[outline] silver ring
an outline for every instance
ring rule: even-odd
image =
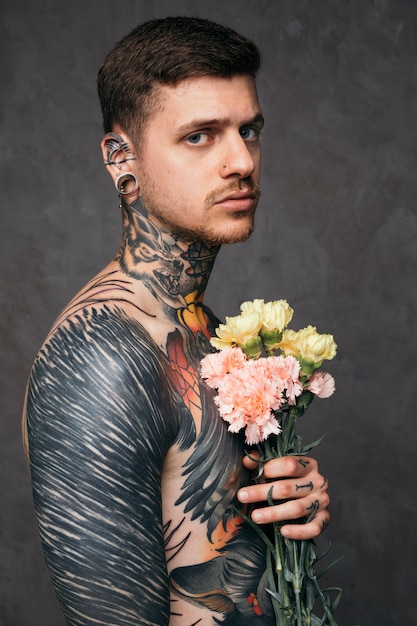
[[[138,187],[138,183],[137,179],[132,173],[127,173],[120,175],[115,182],[115,187],[119,194],[123,196],[127,196],[131,195],[137,191]],[[125,184],[129,182],[133,184],[133,188],[128,190],[124,189]]]

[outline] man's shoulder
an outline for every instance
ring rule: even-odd
[[[57,328],[65,325],[68,321],[76,319],[86,310],[90,311],[94,309],[96,312],[106,308],[116,307],[120,310],[128,312],[135,309],[138,313],[141,309],[137,302],[138,299],[135,292],[133,281],[126,276],[112,263],[92,278],[84,287],[83,286],[69,302],[58,316],[53,325],[51,331],[52,332]]]
[[[70,423],[82,429],[94,429],[103,424],[124,424],[124,428],[162,432],[165,419],[171,426],[165,425],[165,438],[172,439],[176,428],[176,395],[171,383],[166,358],[137,320],[128,316],[123,310],[105,305],[99,308],[84,309],[64,321],[51,333],[36,357],[29,380],[27,399],[27,413],[33,424]]]
[[[141,365],[146,365],[147,372],[152,365],[165,366],[165,357],[142,324],[123,307],[112,303],[103,303],[99,305],[89,306],[65,316],[52,329],[39,352],[37,360],[66,363],[73,361],[74,371],[88,372],[92,368],[100,369],[104,366],[108,376],[122,376],[127,372],[141,369]]]

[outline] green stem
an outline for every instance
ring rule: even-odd
[[[270,591],[274,594],[277,594],[277,577],[276,577],[273,565],[274,556],[274,552],[267,548],[266,559],[267,557],[267,570],[269,586]],[[283,621],[284,616],[281,609],[281,605],[276,595],[272,595],[272,603],[276,619],[276,626],[286,626],[285,621]]]
[[[288,455],[289,451],[293,451],[294,443],[295,427],[296,419],[291,410],[288,411],[285,430],[285,437],[283,449],[283,455]]]
[[[272,597],[277,626],[308,626],[311,622],[314,600],[314,595],[321,604],[325,613],[322,624],[327,617],[326,623],[330,626],[338,626],[332,614],[332,610],[320,588],[319,583],[312,567],[314,560],[309,553],[310,542],[285,539],[280,532],[283,523],[273,523],[274,541],[268,548],[268,578],[271,591],[276,593],[276,597]],[[264,442],[264,457],[265,461],[277,456],[281,457],[296,453],[296,425],[298,413],[291,406],[284,410],[277,413],[282,429],[280,434],[275,439],[273,445],[269,439]],[[268,503],[273,506],[272,485],[268,497]],[[275,568],[272,567],[272,561],[275,561]]]
[[[291,603],[291,595],[288,582],[285,576],[285,566],[286,568],[284,539],[280,532],[281,524],[275,523],[274,526],[276,571],[278,582],[278,589],[282,599],[282,607],[286,614],[286,612]],[[285,618],[285,624],[288,622]]]

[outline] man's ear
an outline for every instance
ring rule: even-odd
[[[114,182],[115,182],[120,175],[131,171],[130,161],[136,161],[136,155],[129,139],[117,133],[109,132],[103,138],[101,142],[101,146],[104,163]]]
[[[129,139],[121,134],[110,132],[105,135],[101,142],[101,146],[104,163],[110,175],[119,194],[124,196],[127,201],[135,201],[139,196],[139,187],[137,178],[135,174],[132,170],[132,162],[137,160],[134,149]]]

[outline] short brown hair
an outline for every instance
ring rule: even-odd
[[[98,90],[102,111],[104,132],[110,132],[116,123],[133,139],[138,139],[139,130],[159,105],[157,86],[162,85],[173,86],[182,80],[194,76],[210,75],[229,78],[235,75],[256,75],[260,65],[260,54],[255,44],[232,29],[204,19],[189,17],[168,17],[148,21],[138,26],[116,44],[107,56],[98,74]]]

